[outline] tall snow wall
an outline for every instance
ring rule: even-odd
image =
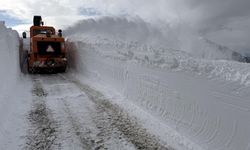
[[[19,37],[17,32],[11,29],[6,27],[3,21],[0,21],[0,82],[0,118],[3,120],[0,122],[1,132],[5,130],[4,126],[7,121],[5,123],[5,119],[8,119],[9,115],[9,106],[11,106],[17,98],[15,98],[15,95],[18,95],[18,90],[16,90],[19,85],[19,74],[20,76],[19,61],[18,55],[19,47]],[[20,96],[18,100],[21,100]]]
[[[250,103],[249,99],[250,81],[250,69],[248,64],[222,60],[215,61],[195,58],[182,51],[175,50],[161,43],[166,37],[154,28],[142,21],[138,21],[110,18],[105,18],[98,20],[91,20],[83,21],[75,26],[70,28],[65,32],[68,38],[71,43],[70,50],[71,69],[78,73],[84,77],[92,78],[105,84],[118,91],[129,100],[142,108],[188,139],[199,145],[204,149],[237,150],[250,150]],[[195,147],[187,143],[178,143],[187,149],[195,149]],[[174,135],[169,135],[178,140]],[[175,148],[179,145],[171,145]]]
[[[19,37],[18,32],[6,27],[3,22],[0,21],[0,121],[0,150],[7,149],[19,149],[25,142],[25,138],[20,138],[27,134],[26,133],[27,125],[26,120],[26,116],[30,107],[31,102],[29,101],[32,99],[30,90],[32,85],[30,79],[25,76],[20,72],[19,61],[19,54],[18,56],[19,49]]]
[[[6,27],[3,21],[0,21],[0,80],[1,78],[0,91],[2,97],[6,92],[10,92],[11,86],[14,86],[18,79],[19,74],[19,72],[20,74],[18,53],[19,49],[19,37],[18,32]]]

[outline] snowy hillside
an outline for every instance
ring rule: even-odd
[[[113,18],[108,17],[95,20],[93,19],[82,21],[65,31],[65,33],[71,43],[70,47],[71,72],[77,75],[79,79],[87,78],[91,79],[95,82],[105,85],[124,96],[126,100],[128,100],[151,114],[172,129],[169,134],[162,137],[173,139],[169,144],[176,149],[198,149],[196,143],[204,149],[242,150],[249,149],[250,129],[249,113],[250,111],[249,91],[250,87],[250,71],[249,64],[226,60],[213,60],[216,59],[232,59],[232,55],[223,52],[227,49],[225,47],[221,52],[215,48],[223,48],[205,40],[197,43],[202,49],[205,46],[206,51],[197,51],[209,56],[204,59],[200,57],[195,57],[183,50],[176,50],[179,43],[175,41],[175,36],[169,32],[169,36],[160,30],[140,20]],[[211,55],[209,49],[213,49],[213,55]],[[208,50],[205,45],[210,45]],[[217,58],[214,56],[223,56]]]

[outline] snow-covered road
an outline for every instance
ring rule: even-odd
[[[118,105],[114,104],[101,93],[95,90],[89,86],[61,75],[36,75],[31,76],[33,84],[32,90],[32,106],[26,119],[29,120],[29,127],[27,132],[25,149],[76,149],[111,149],[115,150],[120,149],[168,149],[166,144],[156,137],[152,135],[138,123],[136,118],[129,116],[127,112],[122,109]]]

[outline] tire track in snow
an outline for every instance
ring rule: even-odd
[[[92,149],[93,146],[94,148],[94,141],[90,135],[88,134],[92,132],[87,128],[84,128],[84,131],[82,128],[83,125],[77,120],[79,119],[75,117],[71,111],[69,104],[63,99],[62,98],[63,108],[67,115],[67,118],[70,122],[73,129],[74,133],[79,140],[81,145],[82,149],[88,149],[88,150]]]
[[[117,105],[113,104],[108,100],[105,98],[103,94],[93,89],[87,85],[81,84],[82,83],[75,81],[71,81],[73,82],[83,91],[86,93],[90,100],[94,102],[96,104],[98,112],[99,118],[104,118],[102,116],[106,113],[106,118],[111,122],[109,127],[107,127],[113,129],[115,128],[119,130],[126,139],[134,145],[136,149],[146,149],[151,150],[153,149],[158,150],[156,149],[163,150],[171,150],[166,144],[162,142],[156,137],[148,133],[147,130],[137,123],[136,118],[132,118]],[[101,130],[99,137],[103,140],[103,135],[102,133],[108,132],[106,127],[105,129],[105,122],[107,122],[107,120],[104,122],[100,119],[99,120],[97,116],[96,124],[97,124]],[[101,150],[104,147],[100,147]]]
[[[30,114],[36,118],[37,113],[32,113],[37,111],[44,117],[40,123],[43,126],[47,126],[48,130],[52,130],[52,134],[48,134],[41,132],[37,132],[41,128],[36,119],[29,119],[32,125],[29,136],[26,149],[62,149],[66,148],[89,149],[99,150],[108,149],[114,150],[119,149],[131,149],[129,150],[138,149],[146,149],[150,150],[154,149],[165,150],[171,150],[167,146],[156,137],[152,135],[137,122],[136,118],[130,116],[117,105],[113,104],[101,93],[88,86],[76,81],[72,81],[60,75],[51,76],[41,76],[41,81],[37,80],[34,81],[34,88],[32,92],[34,95],[34,108],[32,109]],[[79,144],[79,146],[75,146],[63,142],[69,142],[72,137],[75,144]],[[54,116],[57,121],[51,118],[51,111],[55,112]],[[70,93],[73,89],[74,95],[63,94],[62,92]],[[44,86],[48,92],[47,94],[43,89]],[[50,121],[49,125],[42,123]],[[37,143],[41,144],[38,146],[35,144]],[[40,139],[42,134],[43,139]]]
[[[50,92],[55,94],[54,97],[51,97],[53,103],[57,105],[56,111],[58,116],[57,119],[64,123],[62,127],[64,131],[68,131],[67,133],[63,133],[63,137],[67,136],[63,139],[67,141],[68,137],[78,140],[73,140],[75,144],[78,144],[77,149],[100,150],[98,149],[121,150],[135,150],[133,144],[126,140],[118,130],[114,128],[110,125],[110,118],[104,110],[98,109],[95,103],[93,103],[83,91],[79,89],[80,88],[70,81],[62,78],[60,82],[60,76],[51,82],[47,79],[48,82],[50,82],[47,87]],[[66,94],[59,96],[55,96],[62,92],[69,93],[71,90],[70,95]],[[63,142],[62,147],[66,146],[71,147],[68,143],[65,146]],[[58,113],[58,109],[60,109],[60,113]],[[59,82],[64,84],[58,84]],[[65,125],[67,126],[65,129]]]
[[[61,149],[70,149],[79,150],[81,149],[86,150],[90,150],[95,148],[95,136],[93,136],[93,128],[92,130],[93,123],[91,124],[89,120],[91,120],[89,116],[90,116],[89,112],[93,111],[89,108],[89,101],[86,95],[77,87],[73,83],[66,80],[57,75],[42,75],[40,77],[42,81],[43,87],[48,91],[47,100],[47,104],[53,112],[54,117],[59,124],[58,131],[58,139],[61,144]]]
[[[137,148],[131,142],[127,140],[123,133],[116,127],[113,124],[112,120],[112,116],[109,115],[103,107],[94,103],[95,110],[92,113],[91,117],[98,131],[96,134],[95,143],[95,150],[104,149],[117,150],[115,149],[124,150],[128,150],[126,149],[133,150]]]
[[[27,140],[26,145],[24,149],[37,150],[46,150],[59,149],[60,145],[56,140],[57,138],[57,130],[58,126],[57,124],[51,116],[53,116],[52,115],[49,109],[47,108],[46,103],[46,98],[47,94],[42,87],[40,82],[37,80],[33,79],[34,84],[34,88],[32,89],[33,99],[33,104],[32,108],[29,113],[27,118],[29,121],[31,125],[31,127],[28,131]]]

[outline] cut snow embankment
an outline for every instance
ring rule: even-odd
[[[160,32],[153,28],[149,25],[141,21],[137,22],[132,20],[105,18],[98,21],[92,20],[84,21],[65,31],[70,41],[75,42],[71,47],[71,53],[70,57],[72,61],[71,68],[76,70],[79,74],[96,80],[107,85],[120,93],[132,102],[154,116],[168,126],[181,135],[199,145],[205,149],[242,150],[250,149],[250,103],[249,99],[250,81],[250,73],[249,64],[223,60],[207,60],[195,58],[184,52],[165,47],[160,41],[168,41]],[[175,139],[170,145],[175,148],[190,149],[195,149],[195,145],[189,144],[182,141],[175,134],[169,133],[168,137]]]
[[[21,76],[19,66],[19,60],[18,56],[19,46],[19,37],[17,31],[5,27],[4,22],[0,22],[0,78],[1,82],[0,87],[0,149],[20,149],[21,144],[25,143],[21,136],[24,136],[26,131],[24,130],[25,123],[23,123],[25,120],[25,113],[28,109],[27,108],[27,100],[29,100],[29,94],[30,85],[26,79]]]
[[[0,71],[2,83],[1,82],[0,89],[1,93],[4,91],[8,90],[9,86],[11,86],[13,82],[16,82],[17,80],[17,76],[19,71],[18,62],[18,55],[19,43],[18,34],[17,32],[12,30],[13,29],[6,28],[3,22],[0,22],[0,35],[1,33],[0,42],[0,54],[1,52],[0,59],[1,60],[0,67]]]

